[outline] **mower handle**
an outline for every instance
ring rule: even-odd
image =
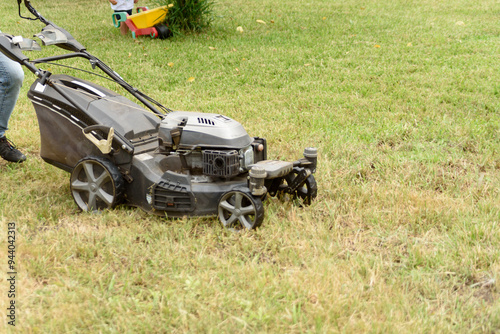
[[[23,0],[17,0],[18,4],[19,16],[24,19],[31,20],[39,20],[43,23],[47,25],[51,23],[50,22],[46,20],[43,16],[41,16],[31,4],[29,0],[24,0],[24,5],[28,10],[35,18],[25,17],[21,15],[21,3]]]
[[[39,20],[46,25],[42,30],[42,32],[36,35],[46,45],[55,45],[63,49],[74,52],[69,54],[34,60],[33,63],[38,63],[51,60],[55,60],[66,59],[76,57],[82,57],[87,59],[91,62],[92,68],[98,67],[108,76],[136,98],[155,114],[159,117],[164,117],[164,113],[172,111],[165,107],[158,102],[141,92],[129,84],[107,65],[96,57],[90,54],[86,51],[86,47],[81,44],[67,31],[59,27],[53,23],[45,19],[31,4],[29,0],[17,0],[19,9],[19,17],[31,20]],[[21,60],[13,59],[26,66],[36,75],[40,77],[40,71],[30,64],[28,58],[22,54]],[[24,5],[35,18],[22,17],[21,12],[21,1],[24,1]],[[0,45],[1,50],[3,45]]]
[[[91,60],[91,57],[86,53],[80,52],[76,52],[74,53],[64,54],[62,55],[52,56],[44,58],[40,58],[32,60],[30,61],[34,64],[43,63],[60,60],[74,58],[79,57]]]

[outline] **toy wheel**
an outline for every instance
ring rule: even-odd
[[[294,180],[297,177],[301,170],[296,167],[290,173],[283,178],[283,183],[280,187],[279,196],[282,200],[287,200],[287,195],[290,196],[292,201],[299,206],[307,206],[311,204],[313,199],[317,198],[317,184],[313,175],[309,175],[303,183],[292,193],[286,193],[285,190]]]
[[[73,198],[80,209],[84,211],[95,211],[103,209],[112,208],[119,204],[123,198],[124,186],[124,181],[117,167],[110,161],[106,159],[97,157],[88,157],[79,161],[71,172],[70,183],[70,187]]]
[[[163,24],[159,24],[153,27],[157,30],[158,35],[157,37],[161,39],[165,39],[170,37],[172,36],[172,32],[170,30],[167,25]]]
[[[264,209],[260,198],[253,197],[250,193],[239,191],[229,191],[223,195],[219,201],[218,208],[218,216],[224,227],[237,230],[244,228],[249,229],[254,229],[258,227],[262,224],[264,216]]]

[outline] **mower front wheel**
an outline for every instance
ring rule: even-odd
[[[307,206],[311,205],[312,201],[317,197],[317,184],[313,174],[309,175],[298,187],[295,191],[290,192],[289,186],[294,182],[301,172],[300,168],[295,167],[289,174],[285,176],[279,189],[278,193],[278,197],[284,201],[291,200],[295,204],[300,207]]]
[[[113,208],[123,200],[124,190],[125,184],[122,176],[117,167],[110,161],[104,158],[98,157],[86,157],[78,162],[71,173],[70,182],[70,189],[75,202],[82,211],[96,211],[104,209]]]
[[[223,195],[219,201],[218,208],[218,216],[223,226],[229,229],[239,230],[244,228],[249,229],[254,229],[258,227],[262,224],[264,216],[264,207],[260,198],[252,196],[250,192],[242,191],[229,191]]]

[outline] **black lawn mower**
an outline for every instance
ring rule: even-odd
[[[31,60],[22,52],[30,50],[42,50],[37,41],[7,34],[0,34],[0,52],[29,69],[37,77],[27,95],[33,103],[38,120],[41,139],[40,156],[44,161],[70,173],[70,190],[77,205],[83,212],[112,208],[121,203],[141,208],[147,212],[169,217],[198,216],[217,216],[225,227],[233,229],[252,229],[261,225],[264,217],[263,200],[268,196],[276,196],[283,199],[297,201],[301,205],[308,205],[317,196],[317,186],[314,175],[317,163],[317,149],[311,147],[304,150],[303,157],[293,162],[268,160],[266,139],[257,137],[250,137],[240,123],[224,115],[195,112],[172,111],[132,86],[99,59],[91,54],[70,33],[44,18],[34,9],[29,0],[24,0],[24,4],[33,17],[22,17],[21,12],[22,0],[18,0],[19,14],[22,18],[41,21],[45,26],[36,36],[45,45],[55,45],[71,53]],[[148,110],[115,92],[86,80],[41,69],[37,65],[76,57],[87,59],[93,69],[98,68],[144,105]]]

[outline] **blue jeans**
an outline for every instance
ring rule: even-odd
[[[8,128],[8,123],[17,101],[24,77],[24,73],[20,64],[11,60],[2,53],[0,51],[0,137],[3,137]]]

